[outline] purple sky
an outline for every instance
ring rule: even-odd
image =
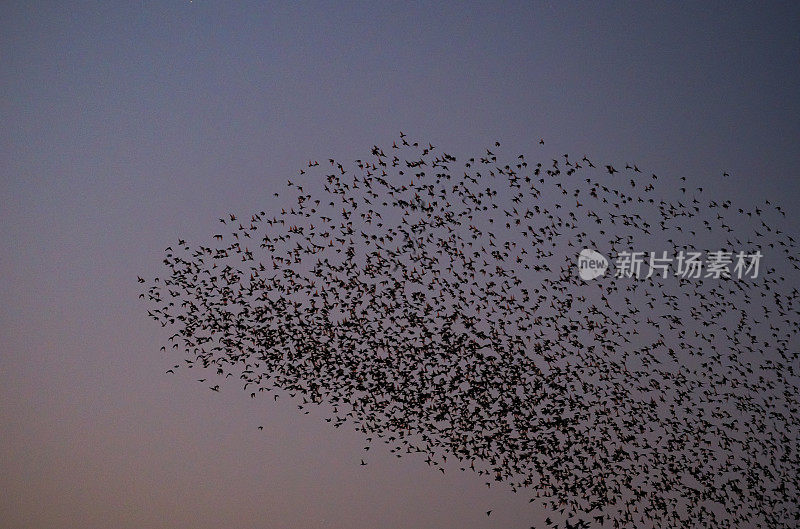
[[[538,138],[546,138],[544,159],[566,153],[632,162],[656,172],[702,179],[730,171],[728,196],[745,202],[750,196],[780,202],[792,217],[800,192],[800,6],[796,3],[675,5],[631,3],[597,6],[587,3],[454,4],[435,7],[394,2],[378,9],[370,3],[298,6],[198,1],[105,2],[56,7],[51,3],[4,2],[0,10],[0,168],[0,244],[0,421],[0,521],[8,528],[102,528],[221,527],[440,528],[527,527],[548,514],[531,511],[526,498],[501,487],[486,489],[482,477],[453,470],[442,476],[418,458],[395,459],[383,445],[374,445],[363,467],[362,436],[346,428],[334,429],[317,414],[301,415],[291,401],[252,400],[231,386],[218,394],[196,382],[199,372],[163,373],[182,356],[159,353],[165,335],[146,315],[135,277],[161,275],[162,251],[179,237],[206,242],[227,211],[243,214],[282,206],[271,194],[310,159],[355,160],[376,144],[391,144],[401,130],[456,154],[474,154],[497,139],[512,151],[539,153]]]

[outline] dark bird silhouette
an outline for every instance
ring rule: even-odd
[[[212,392],[237,382],[250,398],[285,392],[305,414],[312,405],[327,404],[332,427],[353,425],[371,442],[385,442],[396,457],[417,454],[442,474],[448,460],[483,477],[488,487],[501,482],[548,512],[546,527],[678,528],[797,527],[799,409],[800,256],[784,209],[767,201],[736,204],[724,197],[725,186],[664,175],[637,181],[638,164],[629,164],[622,179],[613,165],[559,154],[536,162],[516,153],[506,155],[498,142],[475,157],[464,159],[402,133],[386,151],[376,144],[357,162],[307,163],[307,173],[287,183],[274,210],[221,218],[225,231],[194,247],[181,243],[163,258],[166,275],[142,285],[149,316],[172,333],[164,354],[185,353],[185,367],[207,370]],[[579,277],[576,258],[584,247],[609,257],[609,271],[589,282]],[[642,259],[641,275],[626,275],[618,256],[639,250],[653,252]],[[739,253],[764,257],[757,275]]]

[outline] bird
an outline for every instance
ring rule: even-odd
[[[252,398],[285,394],[306,414],[311,406],[327,404],[326,424],[355,426],[368,443],[386,443],[397,457],[420,452],[428,465],[444,474],[447,459],[484,478],[488,487],[502,482],[547,513],[546,527],[587,527],[587,520],[614,527],[727,527],[758,522],[766,527],[793,528],[798,482],[798,337],[800,330],[800,257],[785,207],[749,196],[737,203],[724,196],[725,186],[650,171],[646,183],[612,178],[618,167],[641,173],[638,163],[596,163],[566,153],[540,159],[506,152],[496,140],[473,156],[456,157],[445,147],[401,133],[386,150],[375,143],[355,162],[304,163],[305,173],[279,186],[281,204],[239,216],[223,213],[208,242],[168,248],[161,259],[166,275],[139,282],[149,318],[173,332],[162,353],[184,355],[185,365],[221,378],[211,391],[237,384]],[[593,247],[609,256],[609,272],[588,282],[578,274],[578,251]],[[640,276],[619,274],[622,253],[650,249]],[[690,258],[695,252],[704,257],[701,273],[695,278]],[[757,251],[765,257],[756,276],[751,272]],[[737,252],[752,258],[737,268]]]

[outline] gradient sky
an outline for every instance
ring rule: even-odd
[[[568,153],[631,162],[660,174],[687,175],[698,180],[730,172],[728,196],[740,201],[770,199],[793,211],[800,195],[800,4],[794,3],[603,3],[388,3],[306,4],[289,8],[277,3],[190,1],[74,3],[3,2],[0,11],[0,244],[0,479],[0,521],[7,528],[215,528],[219,527],[442,528],[526,527],[547,515],[530,510],[526,498],[500,487],[487,489],[479,476],[452,471],[442,476],[418,458],[395,459],[384,446],[373,445],[367,466],[359,466],[364,444],[361,434],[323,422],[320,414],[301,415],[291,401],[252,400],[232,386],[216,394],[196,382],[200,372],[163,373],[183,356],[159,353],[165,333],[146,316],[135,277],[160,275],[164,248],[181,236],[195,243],[207,241],[225,212],[245,214],[282,206],[271,194],[310,159],[363,158],[373,144],[388,145],[403,131],[458,155],[473,154],[497,140],[518,152],[539,153],[538,138],[545,138],[546,158]]]

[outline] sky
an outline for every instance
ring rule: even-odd
[[[414,457],[396,459],[385,446],[374,445],[363,467],[363,436],[345,427],[335,429],[315,412],[303,416],[291,401],[252,400],[236,389],[213,393],[191,373],[164,374],[182,355],[159,352],[166,334],[148,318],[135,277],[160,275],[164,249],[179,237],[206,242],[226,212],[243,214],[282,207],[272,194],[311,159],[356,160],[376,145],[390,145],[402,131],[457,155],[475,153],[499,140],[512,151],[535,152],[541,137],[551,158],[566,152],[632,162],[655,172],[717,182],[722,171],[730,172],[725,194],[739,201],[768,199],[783,205],[792,221],[800,192],[800,6],[795,3],[547,3],[293,3],[182,1],[158,2],[2,3],[0,11],[0,245],[0,459],[0,519],[9,528],[103,527],[132,528],[214,527],[439,528],[528,527],[548,514],[529,509],[526,497],[496,486],[488,490],[479,476],[453,471],[442,475]]]

